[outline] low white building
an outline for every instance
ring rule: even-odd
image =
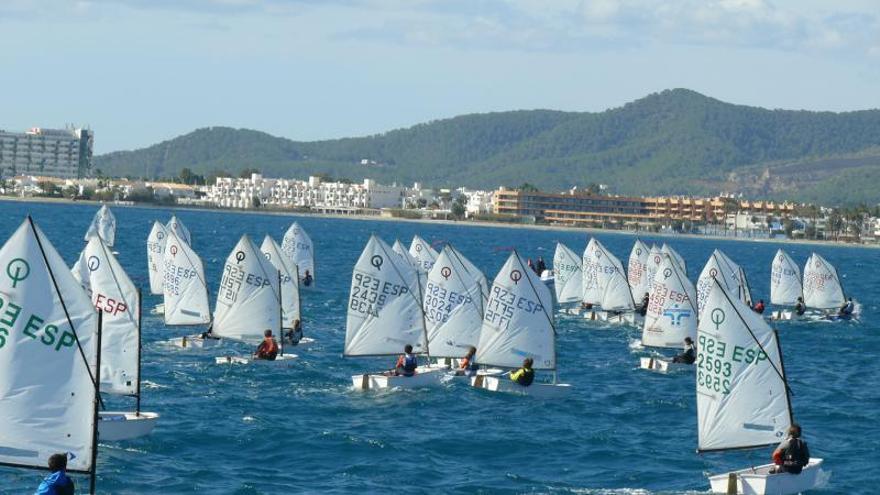
[[[208,192],[208,200],[217,206],[233,208],[252,208],[258,206],[270,206],[280,208],[305,208],[335,210],[375,209],[400,207],[405,192],[404,188],[395,185],[389,186],[377,184],[373,179],[366,179],[360,184],[341,182],[324,181],[319,177],[312,176],[306,181],[294,179],[265,179],[259,174],[253,174],[250,179],[218,178],[216,183]]]
[[[469,190],[465,188],[461,188],[456,191],[466,198],[465,207],[467,217],[483,214],[490,214],[494,213],[494,204],[493,206],[494,191],[474,190]]]

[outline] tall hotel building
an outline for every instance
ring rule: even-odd
[[[92,162],[94,134],[92,130],[79,128],[57,129],[33,128],[23,133],[17,133],[0,130],[0,175],[7,177],[19,175],[45,176],[63,178],[84,178],[90,175]]]

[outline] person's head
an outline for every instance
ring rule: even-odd
[[[305,276],[309,276],[310,275],[310,271],[309,270],[305,270]]]
[[[643,297],[643,298],[648,299],[650,298],[650,294],[647,292],[646,292]]]
[[[693,345],[693,342],[691,338],[689,337],[685,337],[684,341],[686,345]]]
[[[852,302],[852,297],[848,297],[848,302]]]
[[[803,297],[799,296],[797,299],[798,302],[803,302]]]
[[[800,438],[801,436],[801,428],[799,424],[795,423],[789,427],[788,432],[789,436],[793,438]]]
[[[529,358],[525,358],[523,362],[523,367],[526,368],[531,368],[533,364],[533,360],[530,356]]]
[[[530,267],[533,263],[531,258],[528,258],[527,263]]]
[[[298,319],[294,321],[294,329],[299,329],[301,326],[301,321]]]
[[[405,353],[409,354],[412,353],[413,349],[412,345],[407,344],[404,349]]]
[[[470,346],[468,349],[467,355],[468,357],[472,357],[475,355],[476,349],[474,346]]]
[[[273,336],[272,330],[270,329],[266,329],[264,332],[264,337],[268,338]]]
[[[48,468],[53,472],[66,470],[67,464],[67,455],[58,453],[50,456],[48,460]]]

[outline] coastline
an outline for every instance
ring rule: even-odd
[[[216,208],[182,205],[161,205],[145,203],[119,204],[94,200],[71,200],[64,198],[28,197],[0,196],[0,201],[24,203],[59,204],[79,204],[100,206],[105,203],[115,208],[131,208],[193,211],[219,213],[228,213],[298,217],[310,217],[330,219],[347,219],[386,222],[407,222],[434,225],[452,225],[457,226],[537,230],[627,235],[633,237],[644,236],[648,237],[700,239],[737,242],[754,242],[775,244],[824,246],[875,249],[880,248],[879,244],[860,244],[823,240],[793,239],[777,239],[738,237],[716,235],[623,230],[559,225],[529,224],[482,221],[457,220],[419,219],[388,217],[376,215],[314,213],[298,211],[294,212],[271,210]]]

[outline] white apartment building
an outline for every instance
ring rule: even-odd
[[[253,174],[250,179],[218,178],[216,184],[209,189],[207,199],[216,206],[235,208],[252,208],[259,205],[271,206],[278,208],[303,208],[341,210],[396,208],[401,206],[405,193],[405,189],[396,185],[388,186],[377,184],[373,179],[366,179],[360,184],[324,181],[319,177],[311,176],[307,181],[292,179],[264,179],[261,174]]]
[[[494,213],[494,206],[493,202],[494,196],[494,191],[474,190],[469,190],[465,188],[461,188],[456,191],[466,198],[465,208],[467,218],[474,215]]]
[[[82,178],[90,176],[92,161],[94,134],[91,130],[79,128],[57,129],[47,129],[35,127],[23,133],[17,133],[0,130],[0,175],[8,177],[20,175],[29,175],[64,178]]]

